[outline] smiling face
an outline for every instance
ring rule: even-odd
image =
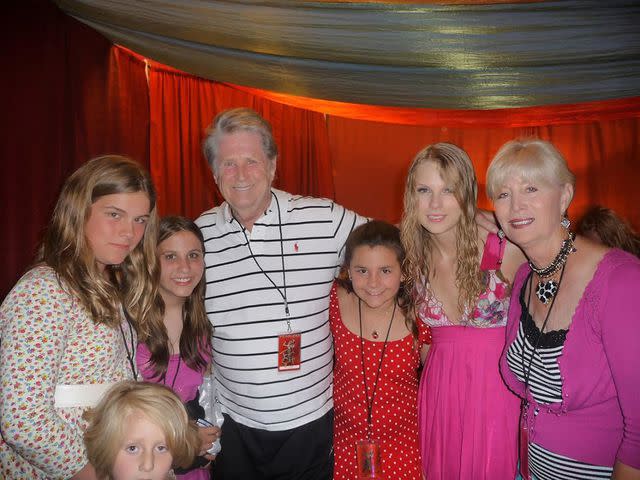
[[[572,196],[573,188],[570,184],[558,185],[542,179],[529,179],[514,175],[510,175],[504,178],[503,184],[497,186],[494,199],[495,213],[502,228],[509,239],[526,251],[533,246],[550,242],[550,250],[557,250],[557,237],[565,236],[560,225],[562,217],[568,206]]]
[[[138,244],[143,237],[150,212],[150,202],[146,193],[140,192],[133,193],[122,193],[106,195],[98,198],[90,207],[90,214],[84,226],[85,237],[100,269],[104,270],[106,265],[117,265],[123,262],[129,254]]]
[[[157,248],[161,268],[160,285],[160,292],[166,303],[174,303],[175,300],[182,301],[189,297],[202,278],[204,269],[203,249],[200,240],[190,231],[179,231],[162,241]]]
[[[396,300],[402,279],[401,266],[396,252],[391,248],[379,245],[375,246],[361,245],[354,249],[348,271],[354,293],[371,309],[385,309],[391,306]]]
[[[113,480],[165,480],[172,464],[173,457],[167,446],[167,442],[164,434],[160,428],[139,412],[134,412],[128,416],[125,426],[123,441],[114,461],[112,476]]]
[[[217,170],[216,182],[221,193],[241,222],[246,228],[251,229],[255,221],[262,216],[269,205],[271,200],[271,185],[274,178],[276,164],[275,159],[268,158],[264,151],[261,137],[257,132],[240,130],[233,133],[225,134],[220,137],[216,158]]]
[[[420,224],[433,235],[437,235],[454,231],[459,222],[462,215],[462,211],[456,197],[453,182],[448,181],[443,178],[437,165],[430,160],[419,165],[415,171],[414,194],[416,199],[417,209]]]

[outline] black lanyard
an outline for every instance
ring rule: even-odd
[[[365,401],[367,408],[367,433],[370,440],[373,431],[371,418],[378,384],[379,377],[384,358],[388,340],[396,309],[397,304],[394,300],[394,304],[392,314],[387,331],[376,374],[370,402],[369,401],[368,388],[366,376],[366,371],[364,355],[364,341],[362,333],[361,299],[359,297],[358,302],[358,308],[360,341],[361,359],[363,378],[365,389]]]
[[[135,356],[136,348],[132,323],[127,312],[123,308],[123,314],[129,329],[130,335],[130,345],[128,345],[126,339],[123,327],[122,326],[122,321],[119,325],[119,327],[123,342],[125,348],[128,361],[131,369],[134,380],[138,380],[137,372],[135,366]],[[129,346],[132,348],[130,350]]]
[[[289,318],[290,314],[288,305],[287,294],[286,273],[285,269],[283,240],[282,223],[279,201],[275,193],[271,192],[272,195],[275,200],[278,213],[278,221],[280,241],[281,259],[283,282],[282,291],[261,266],[253,253],[250,242],[246,233],[246,229],[235,216],[232,210],[231,211],[232,217],[239,225],[243,234],[252,259],[265,277],[266,277],[276,290],[283,300],[287,319],[287,328],[289,333],[292,331]]]
[[[552,308],[555,304],[555,301],[558,296],[566,265],[566,262],[562,267],[561,274],[558,283],[558,288],[551,301],[551,303],[548,309],[537,339],[534,345],[533,345],[527,368],[525,370],[525,345],[526,337],[523,330],[522,364],[525,388],[525,401],[527,401],[526,396],[527,390],[529,387],[529,380],[534,356],[548,322]],[[533,272],[531,272],[528,279],[528,295],[526,307],[527,313],[533,321],[533,318],[530,312],[530,308],[532,287]]]

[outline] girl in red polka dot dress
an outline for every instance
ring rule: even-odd
[[[418,382],[418,368],[430,342],[430,330],[425,324],[418,326],[413,317],[407,314],[408,296],[404,289],[401,267],[404,257],[398,229],[386,222],[372,221],[355,229],[346,242],[345,259],[341,274],[331,292],[330,319],[335,351],[334,380],[334,409],[335,413],[334,444],[335,461],[334,480],[354,480],[362,478],[393,480],[418,480],[422,478],[418,439],[417,406]]]

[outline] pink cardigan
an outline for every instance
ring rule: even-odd
[[[563,352],[558,362],[563,383],[562,402],[547,405],[537,404],[529,394],[530,409],[539,408],[538,416],[529,415],[530,441],[558,454],[596,465],[613,466],[616,460],[635,468],[640,467],[640,259],[620,250],[614,249],[605,254],[577,306],[565,342]],[[506,345],[500,361],[500,369],[507,386],[520,396],[524,397],[524,384],[517,379],[507,365],[506,352],[517,334],[522,308],[519,294],[530,269],[525,263],[516,274],[508,317]]]

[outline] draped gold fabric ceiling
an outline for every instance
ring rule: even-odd
[[[491,109],[574,103],[640,96],[640,1],[560,1],[499,4],[449,5],[390,2],[353,3],[343,2],[168,0],[123,1],[119,0],[55,0],[63,10],[106,35],[109,39],[152,59],[202,77],[275,92],[336,101],[378,105],[452,109]]]

